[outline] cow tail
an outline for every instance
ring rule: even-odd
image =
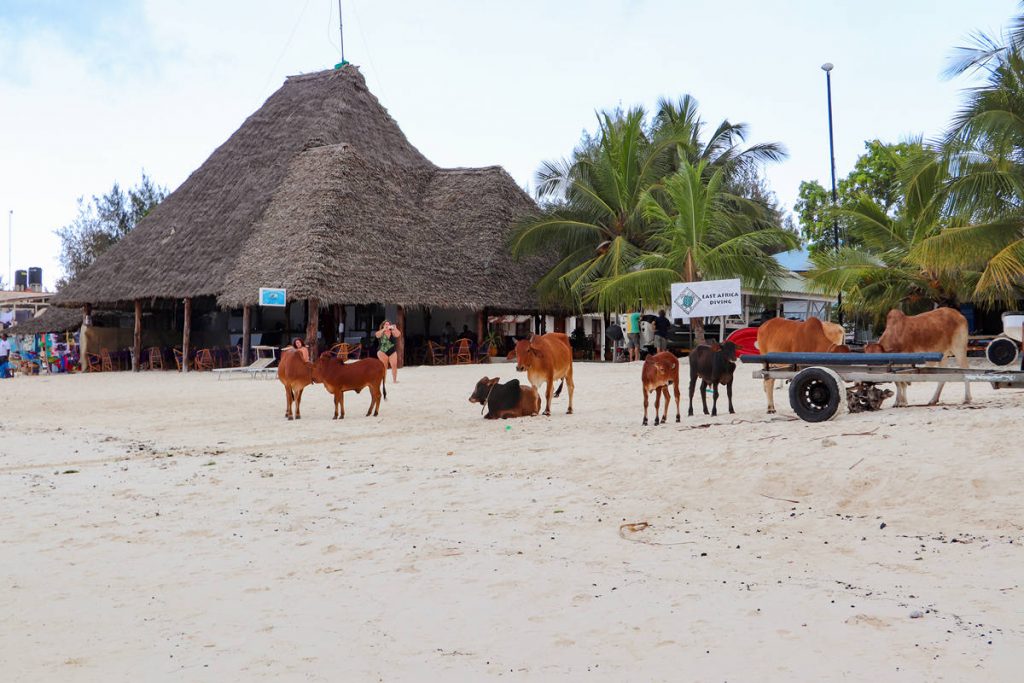
[[[561,392],[565,381],[563,377],[560,383],[553,395],[555,396],[553,397],[559,397],[559,396]]]
[[[386,381],[387,372],[385,368],[385,373],[381,383],[382,394],[384,400],[387,400]]]

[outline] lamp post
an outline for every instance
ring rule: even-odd
[[[837,202],[836,168],[834,150],[833,123],[831,89],[831,75],[834,65],[828,62],[821,65],[821,69],[826,72],[827,102],[828,113],[831,183],[831,193],[833,214],[832,218],[833,228],[834,247],[838,251],[840,243],[838,224],[835,213]],[[837,297],[839,325],[843,325],[844,321],[842,306],[842,294],[840,290]]]

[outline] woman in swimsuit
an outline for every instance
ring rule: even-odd
[[[292,347],[299,352],[304,362],[308,363],[310,362],[309,355],[309,350],[306,346],[301,338],[295,338],[292,343]]]
[[[397,383],[398,359],[396,341],[401,334],[400,329],[388,321],[384,320],[375,335],[378,339],[379,343],[377,355],[379,360],[384,364],[385,368],[391,367],[393,378],[393,383]]]

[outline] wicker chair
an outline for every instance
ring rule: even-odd
[[[214,363],[213,356],[209,348],[201,349],[196,353],[194,368],[197,371],[208,371],[214,369]]]
[[[87,372],[103,372],[103,364],[100,355],[91,353],[87,353]]]
[[[100,355],[101,367],[101,371],[109,372],[114,370],[114,362],[108,349],[102,349]]]
[[[241,356],[241,352],[239,348],[234,346],[228,348],[228,361],[230,367],[242,367]]]
[[[492,346],[492,342],[487,342],[482,344],[477,351],[476,358],[476,363],[482,363],[489,362],[490,354],[490,350]]]
[[[343,361],[351,359],[360,359],[362,352],[362,343],[351,344],[340,343],[334,345],[330,350],[331,354]]]
[[[460,339],[451,350],[451,363],[455,365],[469,364],[473,364],[473,358],[471,350],[471,342],[467,339]]]
[[[427,343],[424,360],[432,365],[443,365],[447,363],[444,345],[429,340]]]
[[[146,357],[149,370],[164,370],[163,354],[162,351],[159,347],[151,347],[147,350],[145,358]]]
[[[184,356],[183,351],[175,346],[172,350],[172,354],[174,358],[175,364],[178,372],[181,372],[183,370]]]

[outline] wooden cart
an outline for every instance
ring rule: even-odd
[[[967,369],[930,366],[925,365],[943,360],[943,355],[939,353],[900,354],[896,353],[871,354],[855,353],[840,354],[820,353],[771,353],[759,355],[748,355],[740,358],[741,362],[761,364],[762,368],[752,373],[755,379],[789,380],[789,405],[803,421],[818,422],[834,419],[847,402],[846,383],[854,383],[865,389],[883,383],[947,382],[951,383],[974,382],[988,382],[995,388],[1024,388],[1024,372],[1012,371]]]

